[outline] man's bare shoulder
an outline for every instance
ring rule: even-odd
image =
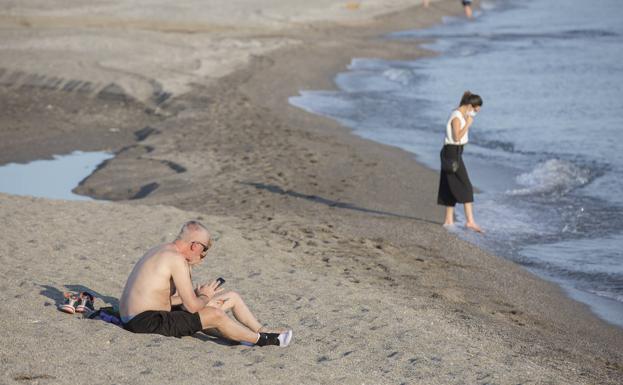
[[[165,244],[155,247],[151,258],[158,259],[159,263],[162,263],[166,265],[172,266],[187,265],[186,260],[182,254],[177,250],[173,244]]]
[[[173,244],[169,243],[165,243],[157,246],[153,249],[156,252],[153,254],[156,254],[160,256],[163,255],[169,256],[170,255],[181,255]]]

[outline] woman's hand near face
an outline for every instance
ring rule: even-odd
[[[474,119],[475,118],[470,115],[469,114],[466,118],[466,124],[467,126],[471,126],[472,122],[473,124]]]

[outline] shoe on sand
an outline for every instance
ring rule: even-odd
[[[291,342],[293,333],[292,330],[288,330],[283,333],[267,333],[261,332],[257,342],[256,341],[256,345],[261,346],[273,345],[277,346],[284,347],[288,346]]]
[[[281,347],[285,347],[289,345],[292,339],[293,335],[293,331],[291,330],[287,330],[286,332],[279,334],[278,338],[280,343],[279,346]]]
[[[75,304],[79,299],[76,293],[70,292],[65,292],[64,295],[65,300],[63,304],[59,306],[59,310],[69,314],[73,314],[77,311],[76,310]]]
[[[75,311],[79,313],[84,313],[89,314],[95,311],[94,306],[94,297],[91,293],[87,292],[81,292],[80,295],[79,300],[79,304],[76,306]]]

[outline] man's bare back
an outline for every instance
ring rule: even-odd
[[[156,310],[171,311],[171,298],[177,289],[172,276],[172,265],[176,259],[180,262],[187,265],[185,259],[176,249],[174,244],[170,243],[158,246],[150,250],[138,261],[129,277],[120,300],[120,313],[124,322],[128,321],[136,315],[148,310]],[[188,279],[190,282],[190,271],[188,271]]]

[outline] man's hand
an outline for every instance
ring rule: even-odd
[[[215,294],[223,291],[225,289],[221,288],[218,288],[219,284],[216,280],[209,284],[203,285],[198,286],[197,291],[198,295],[202,295],[207,297],[209,301],[210,300],[214,297]]]

